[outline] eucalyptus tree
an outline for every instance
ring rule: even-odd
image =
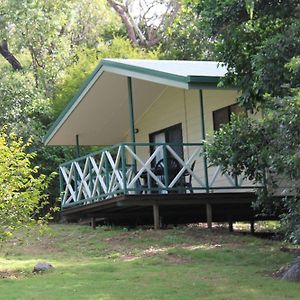
[[[181,6],[180,1],[176,0],[120,0],[122,1],[114,0],[106,0],[109,4],[116,12],[120,17],[126,29],[128,37],[134,47],[139,47],[148,49],[158,45],[162,42],[163,34],[173,23]]]

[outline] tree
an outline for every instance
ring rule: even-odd
[[[103,44],[110,43],[116,33],[122,32],[121,23],[116,15],[107,5],[105,0],[70,1],[58,0],[49,1],[29,0],[20,1],[16,0],[2,0],[0,4],[0,55],[0,69],[1,73],[0,86],[0,128],[5,126],[8,133],[14,133],[25,140],[32,139],[31,145],[25,149],[28,153],[33,152],[37,153],[32,160],[33,164],[39,165],[43,173],[48,176],[64,161],[74,158],[75,149],[64,147],[45,147],[43,143],[43,137],[56,116],[53,106],[54,98],[61,82],[67,77],[72,65],[76,65],[80,52],[84,49],[89,52]],[[48,184],[46,192],[49,196],[50,205],[56,205],[56,201],[59,194],[59,186],[56,179]],[[73,87],[72,94],[76,92],[77,84]]]
[[[12,234],[13,231],[21,227],[25,227],[37,223],[41,224],[49,217],[40,217],[39,212],[42,207],[47,202],[43,191],[47,186],[47,182],[44,175],[38,175],[38,167],[31,167],[31,161],[35,155],[24,152],[26,148],[30,143],[24,143],[22,139],[18,139],[14,134],[7,135],[2,131],[0,134],[0,192],[1,196],[0,201],[0,240],[4,239]]]
[[[120,17],[126,29],[129,39],[134,47],[140,47],[148,49],[159,44],[162,40],[163,32],[166,31],[169,26],[171,26],[180,8],[180,2],[176,0],[165,0],[167,1],[155,0],[150,1],[144,0],[131,0],[127,1],[107,0],[107,1]]]
[[[230,0],[226,1],[204,0],[195,0],[194,4],[202,19],[201,25],[216,42],[216,48],[215,52],[218,60],[224,62],[228,67],[228,72],[225,84],[236,86],[241,92],[240,103],[249,110],[264,103],[266,99],[265,95],[277,96],[291,95],[291,89],[299,86],[299,73],[292,73],[290,69],[286,67],[293,57],[299,55],[300,43],[299,35],[300,31],[300,25],[299,18],[300,14],[299,1],[295,0],[277,1],[249,0]]]
[[[299,1],[267,1],[259,0],[253,1],[235,0],[221,1],[207,0],[199,1],[195,1],[203,20],[202,25],[216,41],[216,53],[219,60],[224,62],[228,67],[229,72],[223,84],[236,86],[242,94],[238,99],[240,105],[251,111],[262,109],[264,117],[259,121],[246,117],[237,117],[215,134],[213,140],[207,144],[208,155],[211,163],[221,165],[223,172],[228,172],[235,175],[240,174],[251,180],[266,183],[265,189],[260,192],[259,204],[267,208],[272,193],[276,187],[280,185],[280,178],[290,183],[286,190],[288,197],[282,199],[287,211],[281,219],[288,238],[296,243],[300,243],[300,207],[298,182],[300,178],[299,150],[300,138],[300,65],[299,61],[300,53],[300,6]]]
[[[22,68],[21,64],[18,60],[10,51],[8,47],[8,43],[7,40],[2,40],[2,42],[0,44],[0,53],[10,64],[13,68],[15,70],[21,70]]]
[[[161,57],[164,59],[195,60],[215,60],[214,49],[214,38],[208,35],[206,31],[200,26],[201,22],[201,15],[190,5],[182,4],[181,8],[173,22],[162,34],[163,38],[161,44]]]
[[[67,104],[79,89],[80,87],[92,72],[100,61],[104,58],[128,58],[143,59],[141,58],[157,59],[159,53],[155,51],[148,51],[148,52],[135,48],[131,45],[130,41],[122,38],[117,37],[112,40],[110,44],[101,43],[96,49],[79,49],[77,56],[77,62],[66,69],[67,74],[61,81],[57,83],[53,105],[56,117],[60,114]]]

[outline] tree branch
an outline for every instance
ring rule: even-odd
[[[114,0],[107,0],[110,5],[118,14],[121,18],[127,30],[128,36],[132,43],[134,47],[137,47],[139,43],[138,43],[134,27],[131,22],[130,18],[128,15],[127,8],[120,3]]]
[[[8,43],[6,40],[2,40],[2,41],[0,44],[0,53],[10,64],[12,66],[14,70],[20,70],[22,69],[22,65],[21,64],[13,54],[9,51],[8,47]]]

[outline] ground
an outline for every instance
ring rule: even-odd
[[[290,249],[289,245],[282,246],[282,242],[254,237],[239,233],[231,234],[222,227],[215,228],[211,231],[198,226],[189,226],[157,231],[149,229],[132,230],[103,226],[94,230],[87,226],[73,225],[51,225],[48,233],[41,235],[34,229],[24,240],[24,232],[4,244],[0,249],[0,299],[56,299],[131,299],[239,299],[299,299],[300,284],[280,281],[276,276],[276,272],[283,266],[292,261],[295,256],[299,254],[299,249]],[[44,261],[50,262],[56,269],[43,274],[32,274],[34,264]]]

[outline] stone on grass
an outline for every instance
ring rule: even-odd
[[[41,262],[37,263],[34,267],[33,272],[37,273],[46,271],[52,269],[53,267],[50,263],[44,262]]]
[[[298,282],[300,282],[300,257],[297,257],[293,263],[287,271],[283,274],[282,279],[283,280]]]

